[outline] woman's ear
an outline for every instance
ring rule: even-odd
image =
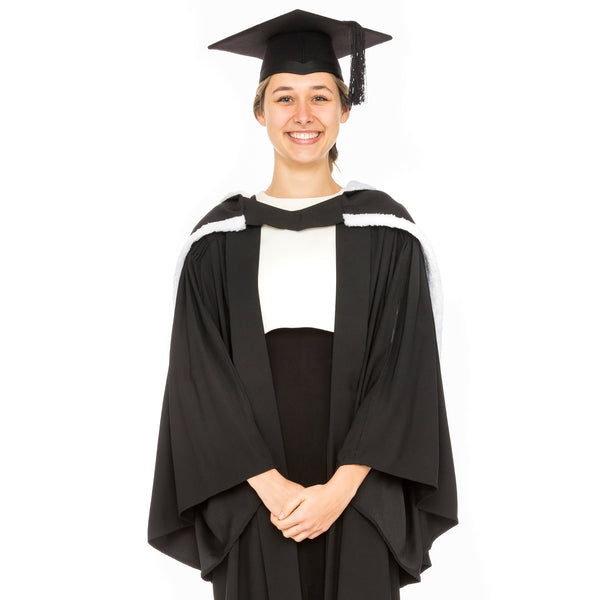
[[[263,126],[266,126],[266,121],[264,115],[264,109],[263,111],[257,112],[255,113],[255,117],[258,122]]]
[[[348,119],[350,115],[350,113],[351,107],[346,107],[342,109],[341,114],[340,121],[341,123],[345,123]]]

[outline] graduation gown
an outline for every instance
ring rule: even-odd
[[[258,202],[255,197],[235,193],[211,209],[194,228],[181,253],[175,275],[175,303],[168,370],[161,415],[148,525],[148,543],[173,558],[199,570],[204,581],[212,581],[214,570],[227,559],[228,600],[248,600],[243,573],[253,578],[252,600],[279,598],[301,600],[296,541],[283,535],[269,520],[270,514],[246,479],[275,467],[287,477],[285,454],[260,309],[257,282],[261,224],[290,229],[336,225],[336,304],[331,373],[331,396],[327,458],[328,478],[343,464],[360,464],[372,467],[348,505],[327,533],[325,600],[389,600],[400,587],[421,581],[421,573],[432,565],[429,553],[434,539],[458,523],[456,481],[439,362],[441,342],[441,288],[433,250],[404,207],[386,193],[352,181],[339,195],[303,209],[288,211]]]

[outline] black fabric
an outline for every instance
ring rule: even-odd
[[[277,34],[269,39],[266,46],[260,73],[259,82],[270,75],[283,72],[302,74],[317,72],[329,72],[344,80],[339,62],[336,57],[329,35],[316,31],[295,31]]]
[[[298,231],[309,228],[333,225],[343,222],[343,201],[344,195],[340,194],[299,210],[286,210],[257,200],[255,196],[245,199],[243,209],[247,225],[259,225],[266,224],[277,228]]]
[[[268,349],[289,477],[293,481],[306,487],[327,483],[327,447],[329,423],[331,372],[333,341],[333,333],[322,329],[305,327],[301,328],[280,328],[269,331],[266,335]],[[299,543],[297,548],[303,600],[324,600],[325,558],[327,532],[313,539],[306,538]]]
[[[422,248],[417,238],[401,228],[377,226],[352,227],[336,222],[336,301],[335,332],[332,336],[330,406],[326,454],[326,479],[330,478],[340,464],[367,464],[371,469],[343,513],[327,532],[324,600],[395,600],[401,587],[421,580],[421,573],[432,565],[428,551],[437,537],[458,523],[455,476],[440,371],[436,334]],[[261,317],[257,281],[261,226],[256,220],[241,231],[209,233],[192,244],[184,262],[178,288],[171,343],[172,347],[160,428],[148,531],[148,543],[176,559],[199,569],[206,582],[222,575],[227,584],[227,600],[280,598],[302,600],[298,543],[285,537],[270,523],[269,513],[245,479],[273,467],[289,478],[290,472],[275,390],[276,385]],[[404,208],[380,192],[365,190],[338,196],[345,212],[360,212],[362,208],[408,216]],[[252,205],[252,199],[238,197],[209,212],[195,228],[212,221],[219,211],[233,215]],[[302,224],[319,212],[311,207],[294,212]],[[281,217],[275,208],[261,220]]]

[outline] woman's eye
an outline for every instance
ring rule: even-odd
[[[315,99],[317,100],[324,101],[328,101],[328,98],[327,98],[323,96],[316,96]]]
[[[278,102],[284,103],[287,103],[287,100],[291,100],[291,97],[289,96],[285,96],[280,98],[279,97]]]

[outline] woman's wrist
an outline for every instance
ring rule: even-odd
[[[272,482],[281,480],[283,476],[279,472],[275,467],[257,475],[251,477],[247,479],[247,482],[256,490],[264,485],[274,483]]]
[[[341,465],[336,471],[327,483],[330,487],[339,489],[344,493],[353,497],[356,493],[362,482],[370,470],[371,467],[364,465]]]

